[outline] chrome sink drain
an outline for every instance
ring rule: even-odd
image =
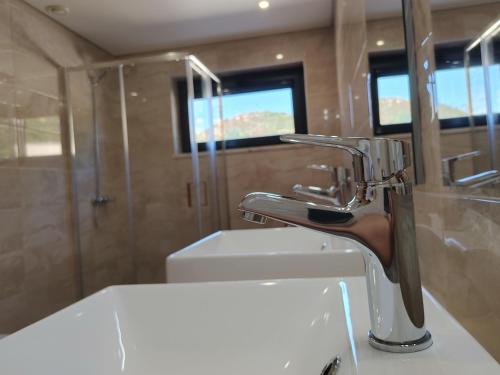
[[[340,356],[336,356],[336,357],[329,361],[325,366],[321,372],[320,375],[336,375],[339,368],[341,363],[341,359]]]

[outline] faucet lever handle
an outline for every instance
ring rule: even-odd
[[[339,148],[348,152],[353,156],[354,181],[359,182],[382,182],[402,173],[411,164],[410,159],[410,152],[408,144],[400,140],[385,138],[338,137],[334,136],[313,135],[299,134],[290,134],[279,137],[283,142],[305,144],[327,147]]]

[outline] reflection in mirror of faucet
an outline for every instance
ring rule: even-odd
[[[474,158],[480,156],[481,152],[477,150],[470,152],[451,156],[442,159],[443,171],[443,181],[446,186],[464,187],[475,188],[496,183],[500,180],[500,172],[494,169],[482,172],[472,175],[466,177],[458,178],[456,171],[456,162]]]
[[[391,352],[413,352],[426,349],[432,344],[431,334],[425,328],[423,303],[416,242],[412,186],[406,175],[406,169],[410,164],[410,153],[408,145],[402,141],[382,138],[346,138],[297,134],[282,136],[282,141],[338,148],[350,153],[353,160],[353,179],[356,185],[355,195],[347,204],[340,206],[297,199],[269,193],[252,193],[245,196],[239,206],[245,220],[262,223],[268,218],[282,222],[352,239],[360,243],[365,262],[365,266],[371,326],[369,342],[374,348]]]
[[[292,189],[296,194],[305,196],[316,199],[325,200],[337,205],[344,205],[352,199],[351,177],[348,169],[342,166],[332,167],[334,166],[313,164],[306,168],[324,172],[328,172],[331,176],[331,186],[327,188],[323,188],[314,186],[306,186],[299,184],[294,185]]]

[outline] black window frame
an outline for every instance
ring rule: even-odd
[[[374,132],[375,135],[382,135],[402,133],[408,133],[412,131],[412,123],[384,125],[380,124],[378,89],[378,78],[385,76],[404,74],[408,74],[408,66],[406,52],[404,49],[399,51],[381,52],[377,52],[369,54],[370,78],[370,87],[372,103],[372,117]],[[459,68],[464,68],[464,49],[469,42],[457,42],[453,43],[440,44],[435,46],[435,54],[436,70]],[[471,126],[469,116],[444,119],[439,119],[441,129],[451,129]],[[481,64],[480,49],[475,49],[471,54],[471,65],[476,66]],[[486,126],[486,115],[480,116],[473,116],[473,120],[474,126]],[[495,62],[500,62],[500,44],[495,49]],[[500,114],[495,114],[496,121],[500,121]]]
[[[218,73],[217,75],[221,80],[224,95],[247,93],[283,88],[290,88],[292,92],[295,134],[308,134],[304,76],[304,68],[302,63],[289,64],[234,72]],[[180,139],[182,152],[187,153],[191,152],[189,125],[187,85],[185,78],[176,79],[175,84],[177,91]],[[226,149],[232,149],[282,144],[279,135],[271,136],[228,140],[224,141]],[[195,98],[201,98],[201,83],[200,79],[194,79]],[[207,151],[206,143],[198,143],[198,151]],[[222,148],[222,141],[216,141],[217,150]],[[212,91],[216,93],[215,82]]]

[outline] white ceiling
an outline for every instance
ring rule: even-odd
[[[265,11],[260,10],[257,4],[259,0],[25,0],[31,5],[43,11],[47,5],[60,4],[69,7],[70,13],[65,16],[54,16],[56,20],[113,54],[118,55],[191,45],[196,44],[290,31],[330,25],[332,13],[332,0],[270,0],[271,6]]]
[[[264,12],[257,7],[258,0],[24,0],[29,4],[43,11],[47,5],[58,4],[65,5],[71,10],[67,16],[52,16],[59,22],[115,55],[120,55],[186,46],[211,42],[326,26],[332,23],[333,8],[334,0],[270,0],[271,6]],[[381,18],[401,14],[401,0],[366,0],[367,14],[369,18]],[[496,1],[500,0],[430,0],[435,8],[454,7]]]

